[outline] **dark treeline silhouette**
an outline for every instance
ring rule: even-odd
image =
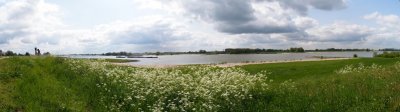
[[[15,52],[9,50],[4,52],[3,50],[0,50],[0,56],[30,56],[32,55],[28,52],[27,52],[23,54],[19,53],[15,53]],[[35,48],[35,55],[38,55],[36,56],[42,55],[39,49],[37,48]],[[44,53],[42,54],[44,55],[51,55],[50,52],[46,52]]]
[[[379,49],[379,51],[400,51],[400,49],[390,48],[387,48],[383,49]]]
[[[126,56],[133,55],[136,53],[124,52],[126,51],[123,51],[119,52],[114,52],[104,53],[101,55],[110,56]]]
[[[327,49],[316,49],[313,51],[319,51],[317,52],[326,51],[371,51],[374,49],[367,49],[369,48],[365,49],[343,49],[333,48],[329,48]],[[308,50],[311,51],[313,50]]]
[[[268,49],[260,49],[256,48],[258,49],[242,48],[228,48],[224,50],[225,53],[230,54],[243,54],[256,53],[260,53],[275,52],[283,52],[284,50]]]
[[[299,48],[293,47],[295,48],[291,48],[290,47],[289,52],[305,52],[305,50],[301,47],[297,47]]]
[[[123,51],[119,52],[114,52],[104,53],[100,55],[113,56],[122,56],[141,55],[169,55],[188,54],[263,54],[282,53],[288,52],[292,53],[311,52],[335,52],[354,51],[375,51],[377,50],[366,48],[362,49],[356,48],[357,49],[352,49],[346,48],[348,49],[338,48],[316,49],[312,50],[305,50],[304,48],[300,47],[291,47],[293,48],[285,49],[275,49],[255,48],[227,48],[222,51],[211,51],[201,50],[197,51],[179,52],[155,52],[135,53],[127,52]],[[400,49],[388,48],[384,48],[386,49],[379,49],[379,51],[400,51]],[[97,54],[92,54],[95,55]]]
[[[0,51],[0,56],[30,56],[29,52],[27,52],[24,54],[16,53],[12,51],[5,51],[5,52],[1,50]]]
[[[227,54],[244,54],[259,53],[257,54],[262,53],[270,53],[287,52],[305,52],[305,50],[301,47],[292,47],[294,48],[286,49],[287,50],[279,49],[262,49],[256,48],[257,49],[246,48],[228,48],[224,50],[226,51],[223,51]]]

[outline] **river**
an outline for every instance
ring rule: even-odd
[[[359,57],[368,58],[373,57],[373,52],[308,52],[304,53],[290,53],[268,54],[218,54],[214,55],[196,54],[169,55],[164,55],[156,56],[159,58],[125,58],[123,59],[140,60],[137,62],[131,62],[127,64],[136,65],[178,65],[199,64],[209,64],[232,63],[255,62],[283,61],[299,60],[316,59],[322,56],[323,57],[328,58],[332,57],[341,58],[351,58],[355,53]],[[115,59],[115,56],[99,56],[77,55],[68,55],[65,57],[76,58],[104,58]],[[155,56],[153,55],[144,55],[147,56]]]

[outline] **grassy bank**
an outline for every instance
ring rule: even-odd
[[[17,110],[28,111],[184,111],[307,111],[400,111],[400,66],[399,59],[391,59],[379,58],[310,62],[300,62],[251,65],[235,68],[221,68],[206,66],[192,66],[176,68],[161,69],[122,67],[91,60],[77,60],[49,57],[13,57],[0,60],[0,111],[13,111]]]
[[[274,81],[270,83],[271,87],[272,99],[270,100],[268,109],[272,111],[359,111],[363,112],[386,111],[400,111],[400,94],[397,93],[400,91],[400,63],[395,64],[400,60],[398,59],[376,58],[369,59],[338,60],[332,61],[306,62],[281,63],[275,64],[251,65],[241,67],[251,73],[256,73],[262,71],[266,71],[269,73],[265,75]]]
[[[297,80],[306,81],[310,81],[319,79],[323,79],[330,78],[329,76],[336,75],[335,71],[340,69],[348,65],[357,65],[362,64],[366,66],[371,66],[369,65],[375,64],[384,66],[388,66],[392,65],[396,62],[400,61],[400,59],[378,58],[359,58],[361,59],[339,60],[320,61],[306,62],[298,62],[282,63],[262,64],[250,65],[242,66],[241,68],[247,71],[252,74],[258,73],[262,71],[267,71],[271,74],[267,75],[267,77],[275,81],[280,83],[288,80],[292,80],[297,81]]]

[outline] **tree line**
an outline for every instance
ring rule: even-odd
[[[26,54],[16,53],[14,52],[9,50],[4,52],[5,51],[0,50],[0,56],[28,56],[32,55],[28,52],[24,53]]]
[[[188,54],[265,54],[278,53],[289,52],[293,53],[312,52],[333,52],[352,51],[375,51],[377,50],[367,48],[363,49],[357,49],[359,48],[351,49],[334,48],[320,49],[306,50],[302,47],[291,47],[293,48],[285,49],[275,49],[255,48],[227,48],[223,50],[219,51],[212,51],[200,50],[196,51],[180,52],[152,52],[138,53],[124,52],[126,51],[116,52],[110,52],[101,54],[101,55],[110,56],[122,56],[141,55],[169,55]],[[379,49],[379,51],[400,51],[400,49],[388,48],[384,48],[386,49]],[[97,54],[92,54],[95,55]]]
[[[269,53],[286,52],[305,52],[305,50],[301,47],[291,47],[293,48],[285,49],[262,49],[258,48],[254,49],[248,48],[228,48],[224,50],[224,53],[229,54],[244,54],[259,53],[257,54],[262,53]]]
[[[28,52],[27,52],[23,54],[14,52],[15,51],[8,50],[6,51],[0,50],[0,56],[30,56],[33,54],[31,54]],[[42,54],[39,53],[41,52],[37,52],[37,49],[35,49],[35,54],[34,55],[51,55],[50,52],[46,52]]]

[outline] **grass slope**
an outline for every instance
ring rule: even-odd
[[[340,69],[347,65],[354,65],[363,64],[367,66],[370,65],[375,64],[387,66],[388,65],[392,65],[399,61],[400,59],[378,58],[358,58],[360,59],[340,60],[318,61],[300,62],[278,63],[265,64],[247,65],[240,67],[252,74],[264,71],[271,72],[267,77],[274,80],[274,81],[279,83],[284,81],[291,80],[297,81],[298,80],[313,80],[327,78],[328,76],[335,75],[335,71]]]
[[[83,77],[73,71],[70,71],[64,62],[62,58],[42,57],[14,57],[6,59],[0,60],[1,65],[0,68],[0,75],[1,85],[0,92],[8,94],[0,94],[0,97],[8,99],[4,102],[0,102],[1,107],[0,111],[17,111],[19,110],[36,112],[39,111],[90,111],[96,103],[96,89],[94,83],[97,78],[95,77],[87,76]]]
[[[183,84],[192,82],[182,77],[187,77],[184,73],[192,74],[197,78],[202,77],[200,74],[204,73],[209,74],[217,74],[222,73],[235,74],[242,77],[266,71],[268,79],[264,82],[271,84],[267,92],[261,92],[256,89],[251,89],[249,94],[256,93],[253,99],[241,100],[233,98],[236,96],[229,96],[234,99],[226,99],[219,97],[219,93],[209,93],[217,96],[209,101],[222,105],[216,111],[262,111],[266,110],[271,111],[359,111],[363,112],[388,111],[400,111],[400,71],[400,64],[398,59],[372,58],[370,59],[361,59],[309,62],[278,63],[274,64],[248,65],[240,67],[251,74],[242,74],[242,72],[229,71],[209,72],[201,69],[180,68],[185,70],[181,72],[173,72],[178,69],[153,71],[159,69],[147,69],[151,76],[161,83],[172,84],[177,82],[169,81],[179,77]],[[140,75],[140,73],[145,73],[146,69],[141,70],[111,66],[97,70],[92,70],[90,66],[81,66],[78,64],[71,66],[69,62],[62,58],[46,57],[12,57],[0,60],[0,111],[112,111],[103,105],[116,105],[124,104],[117,111],[139,111],[136,106],[125,105],[125,96],[136,93],[141,94],[140,92],[130,90],[129,88],[136,84],[135,87],[144,87],[149,88],[160,83],[146,79],[146,75]],[[157,101],[158,97],[167,96],[166,103],[169,98],[179,98],[175,91],[179,91],[188,92],[190,98],[203,98],[197,96],[192,86],[186,87],[173,87],[173,89],[150,99]],[[142,80],[138,83],[134,80],[125,79],[116,75],[108,79],[101,78],[100,75],[107,75],[103,72],[110,70],[117,74],[128,73],[123,76],[132,77],[129,74],[136,74],[142,77],[133,77]],[[229,81],[241,80],[239,79],[231,80],[220,79],[227,84],[236,84]],[[217,85],[218,81],[216,83],[206,87],[233,87]],[[152,104],[152,100],[145,100],[141,105]],[[105,82],[109,85],[101,85],[109,89],[99,88],[99,84],[104,84]],[[228,105],[223,104],[230,102],[237,106],[233,107]],[[190,111],[207,111],[197,107],[198,110],[187,110]],[[171,78],[166,81],[163,83],[163,77]],[[196,86],[201,86],[201,83],[195,81]],[[193,100],[198,103],[202,103],[203,100]],[[206,70],[215,71],[214,69],[204,69]],[[168,73],[175,76],[169,77]],[[159,88],[155,90],[167,90]],[[217,89],[216,91],[225,90],[223,89]],[[114,71],[114,68],[121,70]]]

